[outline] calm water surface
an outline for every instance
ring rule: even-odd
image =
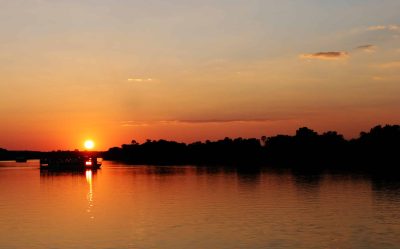
[[[324,174],[320,175],[305,175],[265,170],[246,172],[213,168],[131,166],[105,161],[101,170],[94,172],[89,171],[79,174],[65,173],[51,174],[38,170],[38,161],[29,161],[28,163],[0,162],[0,248],[286,248],[400,248],[400,181],[353,175]]]

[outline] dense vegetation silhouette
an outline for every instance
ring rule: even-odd
[[[139,144],[134,140],[129,144],[125,144],[120,147],[111,148],[102,155],[105,159],[122,161],[134,164],[213,164],[244,165],[253,165],[257,166],[266,164],[308,170],[330,167],[340,169],[356,168],[372,170],[386,168],[395,169],[399,162],[400,140],[400,125],[395,125],[375,126],[368,132],[361,132],[359,138],[347,140],[341,135],[334,131],[330,131],[320,134],[306,127],[298,129],[294,136],[280,135],[269,137],[264,136],[259,139],[252,138],[248,139],[240,138],[233,139],[229,138],[216,141],[196,142],[189,144],[163,140],[153,141],[148,139],[145,143]]]
[[[128,144],[124,144],[120,147],[114,147],[104,152],[99,153],[105,160],[117,160],[132,164],[177,165],[184,164],[207,165],[219,165],[242,166],[246,168],[268,165],[281,168],[285,167],[300,171],[315,170],[330,168],[339,170],[358,169],[363,170],[367,169],[372,171],[397,170],[400,156],[400,125],[379,126],[373,128],[368,132],[361,132],[359,138],[347,140],[341,135],[334,131],[330,131],[320,134],[306,127],[298,129],[294,136],[280,135],[269,137],[264,136],[259,139],[253,138],[238,138],[234,139],[228,138],[216,141],[196,142],[188,144],[163,140],[148,140],[141,144],[133,140]],[[52,152],[8,151],[0,148],[0,160],[14,160],[18,157],[33,158],[47,157],[59,153],[78,153],[76,152]]]
[[[42,152],[34,151],[11,151],[1,148],[0,149],[0,159],[1,161],[10,160],[17,160],[23,159],[22,161],[26,160],[27,159],[39,159],[42,155],[43,154]]]

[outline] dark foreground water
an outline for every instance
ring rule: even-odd
[[[130,166],[105,161],[102,169],[96,172],[89,171],[79,174],[64,173],[54,174],[40,172],[37,160],[28,163],[0,162],[0,248],[192,248],[400,248],[400,185],[398,181],[367,176],[335,174],[307,175],[265,170],[250,172],[209,168]]]

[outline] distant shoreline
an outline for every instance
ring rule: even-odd
[[[277,167],[282,167],[308,169],[331,168],[335,169],[388,170],[398,170],[397,166],[400,161],[400,125],[388,125],[384,126],[376,126],[368,132],[361,132],[359,138],[348,140],[336,132],[331,131],[320,134],[306,127],[298,129],[295,136],[281,135],[269,137],[264,136],[259,139],[253,138],[238,138],[234,139],[228,138],[216,141],[196,142],[189,144],[163,140],[148,140],[140,145],[134,140],[129,144],[124,144],[120,147],[115,147],[103,152],[93,152],[107,160],[114,160],[132,164],[169,165],[182,165],[186,164],[199,165],[218,165],[248,167],[263,165],[273,165]],[[43,158],[50,153],[84,153],[75,151],[42,152],[34,151],[10,151],[0,148],[0,160],[37,159]]]

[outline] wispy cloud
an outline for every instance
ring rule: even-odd
[[[370,31],[385,30],[386,28],[386,26],[382,25],[376,25],[374,26],[370,26],[366,29]]]
[[[166,125],[189,124],[211,124],[234,123],[256,123],[271,122],[283,120],[285,119],[275,119],[256,118],[254,119],[189,119],[185,120],[185,119],[181,120],[177,119],[178,120],[168,120],[146,121],[123,121],[121,122],[121,126],[126,127],[136,127],[154,125]]]
[[[139,127],[148,126],[149,124],[148,122],[138,121],[123,121],[119,123],[122,125],[120,126],[125,127]]]
[[[384,63],[377,66],[384,69],[400,68],[400,61],[393,61],[392,62]]]
[[[373,31],[386,30],[396,31],[400,31],[400,25],[394,24],[390,24],[392,25],[382,25],[370,26],[366,29],[369,31]]]
[[[192,124],[199,123],[240,123],[259,122],[267,122],[274,121],[271,119],[264,119],[261,118],[257,119],[203,119],[183,120],[178,120],[179,123],[190,123],[188,124],[194,123]]]
[[[332,52],[322,52],[307,54],[301,54],[299,57],[303,59],[310,59],[329,60],[336,60],[345,59],[349,57],[349,53],[344,51],[334,51]]]
[[[377,81],[381,81],[385,80],[385,78],[380,76],[374,76],[373,75],[372,80]]]
[[[329,51],[327,52],[321,52],[306,54],[302,54],[298,56],[302,59],[309,59],[328,60],[341,60],[346,59],[350,56],[350,52],[344,51]],[[377,46],[371,44],[367,44],[365,45],[361,45],[355,48],[352,52],[355,50],[371,53],[376,52],[377,48]]]
[[[371,53],[376,52],[377,48],[378,47],[374,45],[370,45],[371,44],[367,45],[362,45],[357,47],[356,49],[359,50],[369,53]]]
[[[150,82],[154,80],[151,78],[128,78],[127,80],[131,82]]]

